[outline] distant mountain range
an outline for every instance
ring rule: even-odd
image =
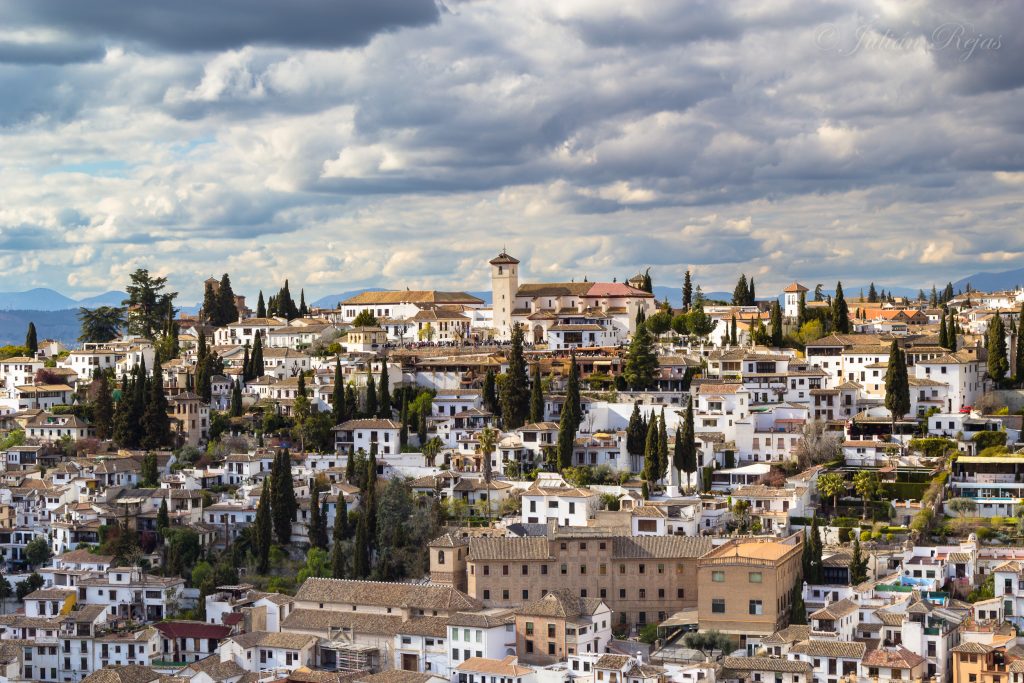
[[[955,291],[966,289],[968,282],[973,290],[984,291],[994,291],[1012,289],[1024,284],[1024,268],[1018,268],[1013,270],[994,272],[980,272],[954,282],[953,287]]]
[[[75,300],[50,288],[36,288],[30,290],[18,292],[0,292],[0,310],[20,310],[53,311],[76,309],[80,307],[119,306],[123,300],[127,298],[127,293],[119,291],[109,291],[99,295]]]

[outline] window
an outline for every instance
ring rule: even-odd
[[[712,571],[712,582],[725,582],[725,571]]]
[[[750,583],[762,583],[763,577],[762,572],[748,572],[748,579]]]
[[[712,598],[712,613],[720,614],[725,613],[725,598]]]
[[[749,600],[749,615],[763,615],[763,604],[761,600]]]

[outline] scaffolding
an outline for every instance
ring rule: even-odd
[[[377,646],[357,644],[346,640],[333,640],[321,644],[321,665],[329,668],[331,656],[325,654],[329,653],[333,654],[333,660],[334,670],[342,672],[369,671],[380,671],[381,651]]]

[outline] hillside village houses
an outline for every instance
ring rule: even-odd
[[[1019,320],[1024,291],[943,293],[942,301],[846,298],[847,324],[836,329],[833,298],[795,281],[767,299],[691,302],[688,310],[656,301],[645,273],[622,281],[520,282],[520,261],[504,250],[486,263],[491,301],[469,292],[401,289],[357,293],[329,308],[287,306],[288,287],[250,309],[242,296],[224,297],[231,310],[176,318],[177,333],[131,334],[66,350],[50,345],[0,361],[0,563],[11,594],[0,617],[0,675],[12,681],[149,683],[156,680],[426,683],[712,683],[716,681],[1009,683],[1024,676],[1024,551],[1018,545],[1024,510]],[[798,336],[808,321],[822,324],[814,339]],[[999,378],[992,357],[1005,352],[1007,370]],[[153,423],[165,430],[155,444],[146,439]],[[227,279],[207,283],[216,298]],[[104,418],[103,384],[113,412]]]

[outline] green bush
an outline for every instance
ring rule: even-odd
[[[872,532],[865,530],[860,533],[860,539],[862,542],[871,540],[872,536]]]
[[[909,443],[910,449],[916,451],[929,458],[936,458],[948,453],[952,453],[957,450],[955,442],[951,439],[939,437],[925,437],[912,439]]]
[[[882,482],[881,489],[883,498],[904,500],[908,499],[913,500],[922,500],[925,493],[929,486],[929,482]]]
[[[851,542],[851,529],[844,527],[839,529],[839,542],[845,544]]]
[[[980,451],[993,446],[1005,446],[1007,435],[1005,431],[983,431],[975,434],[972,438],[972,442],[976,444],[976,448]]]

